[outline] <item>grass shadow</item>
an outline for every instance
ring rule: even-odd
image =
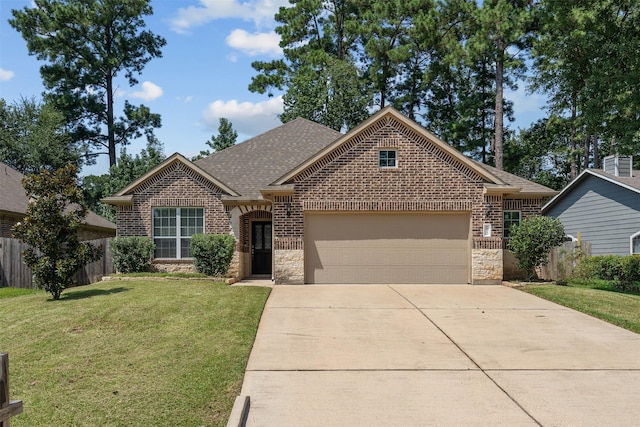
[[[130,288],[122,287],[107,289],[91,289],[74,291],[67,293],[63,293],[60,298],[60,301],[65,301],[78,300],[90,298],[98,296],[102,296],[120,293],[125,292],[130,290]],[[52,298],[47,301],[54,301]]]

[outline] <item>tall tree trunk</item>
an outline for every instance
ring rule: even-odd
[[[114,112],[113,85],[113,79],[110,74],[107,78],[106,86],[107,104],[107,121],[108,143],[108,147],[109,161],[110,167],[116,165],[116,146],[114,128]]]
[[[570,142],[571,152],[570,156],[571,162],[570,167],[572,180],[576,178],[578,174],[577,172],[576,151],[576,115],[577,117],[576,99],[575,92],[572,96],[571,114],[570,135]]]
[[[585,170],[589,168],[590,145],[590,139],[591,136],[587,130],[586,134],[584,146],[584,155],[583,166],[583,170]]]
[[[595,169],[599,168],[599,162],[600,164],[599,157],[598,136],[597,132],[594,132],[593,137],[592,135],[593,141],[593,165]]]
[[[498,40],[498,57],[496,61],[496,74],[495,78],[496,84],[495,113],[494,140],[495,167],[500,170],[504,170],[503,161],[503,137],[504,133],[503,120],[503,99],[504,59],[504,49],[502,40]]]

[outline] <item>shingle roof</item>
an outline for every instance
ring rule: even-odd
[[[281,126],[195,162],[195,164],[232,188],[244,197],[261,198],[260,190],[273,182],[278,178],[322,149],[342,135],[334,130],[303,118],[298,118]]]
[[[590,171],[607,178],[611,180],[619,183],[633,188],[640,191],[640,170],[632,170],[632,177],[624,177],[616,176],[612,174],[608,173],[603,170],[599,169],[591,169]]]
[[[531,194],[552,196],[558,193],[558,191],[552,189],[521,177],[498,169],[494,167],[478,162],[475,162],[483,168],[507,184],[521,188],[521,192],[516,193],[520,195]]]
[[[583,181],[589,176],[594,176],[625,188],[635,192],[640,193],[640,170],[632,170],[632,177],[620,177],[606,172],[600,169],[586,169],[575,179],[571,182],[556,196],[543,206],[542,211],[544,213],[559,201],[563,199],[566,194],[570,193],[577,184]]]
[[[23,174],[0,161],[0,211],[15,214],[22,215],[26,212],[27,206],[29,200],[22,185]],[[116,230],[116,225],[102,217],[88,210],[86,217],[85,224],[89,226]]]

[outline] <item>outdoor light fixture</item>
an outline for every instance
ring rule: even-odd
[[[286,215],[288,217],[292,216],[291,215],[291,203],[287,202],[285,203]]]
[[[491,203],[488,202],[486,205],[486,209],[485,214],[486,217],[489,217],[491,210],[492,206]]]

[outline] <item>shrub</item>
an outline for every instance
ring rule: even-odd
[[[629,256],[621,257],[619,273],[614,282],[614,286],[619,290],[636,293],[640,291],[640,256],[631,255]]]
[[[209,276],[225,276],[228,270],[234,253],[235,241],[234,237],[230,235],[212,234],[197,234],[192,236],[191,241],[191,254],[194,259],[194,264],[196,271],[203,273]]]
[[[125,237],[117,237],[111,240],[110,246],[110,250],[116,270],[121,273],[127,273],[146,272],[150,270],[155,249],[155,245],[150,238],[138,236],[129,236]]]
[[[585,257],[579,264],[576,274],[579,277],[586,279],[598,279],[610,281],[615,279],[620,275],[623,257],[615,255],[605,255],[603,256],[595,256]]]
[[[534,269],[539,266],[544,265],[548,262],[548,255],[551,249],[562,244],[565,236],[564,229],[559,219],[540,216],[535,216],[524,219],[519,225],[514,225],[510,230],[510,235],[509,248],[513,253],[519,262],[519,267],[525,271],[527,275],[527,279],[531,279],[534,275]]]
[[[63,290],[73,285],[73,276],[78,269],[91,262],[99,260],[102,255],[101,249],[79,239],[77,232],[86,216],[87,209],[84,205],[83,194],[76,181],[77,169],[73,164],[52,172],[44,170],[40,173],[27,176],[22,180],[26,195],[30,198],[24,219],[13,227],[13,235],[30,246],[23,252],[24,262],[32,271],[36,285],[51,294],[54,300],[58,300]]]

